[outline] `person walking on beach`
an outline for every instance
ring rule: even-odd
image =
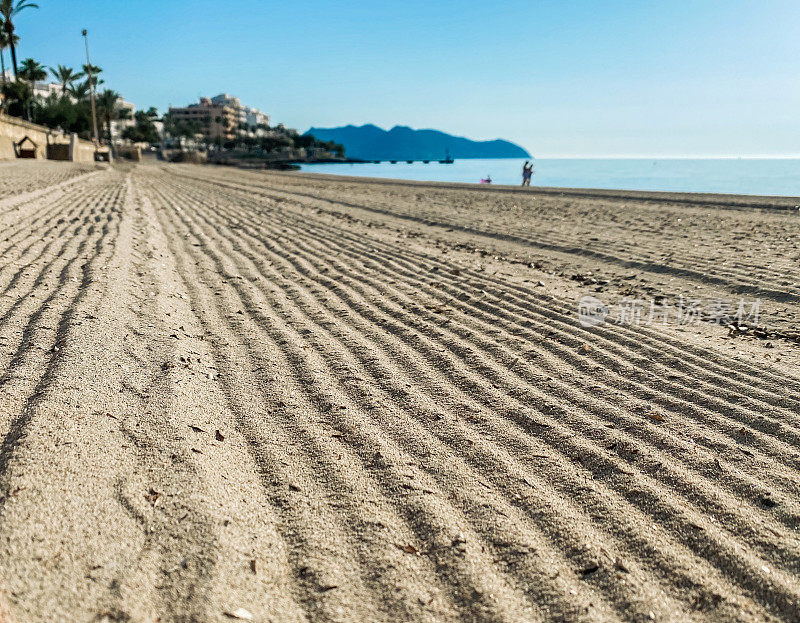
[[[522,172],[522,187],[530,186],[531,179],[533,171],[533,164],[528,161],[525,161]]]

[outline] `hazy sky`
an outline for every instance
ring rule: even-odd
[[[520,143],[537,156],[604,155],[800,155],[800,4],[797,0],[527,1],[488,2],[436,0],[371,1],[165,0],[37,0],[41,9],[24,11],[17,20],[21,59],[30,56],[47,65],[80,65],[84,59],[80,30],[88,27],[93,61],[104,68],[107,83],[139,107],[181,105],[227,90],[293,128],[371,123],[387,128],[396,124],[438,129],[476,139],[505,138]]]

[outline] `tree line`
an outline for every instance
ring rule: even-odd
[[[164,130],[167,135],[177,138],[185,138],[197,143],[204,143],[208,149],[220,151],[225,150],[234,151],[255,157],[274,152],[295,151],[301,149],[320,149],[331,153],[339,157],[344,157],[345,151],[344,146],[333,141],[322,141],[309,134],[301,134],[296,130],[279,125],[272,127],[265,124],[254,126],[242,124],[235,128],[235,139],[216,137],[206,132],[212,121],[220,125],[224,120],[219,116],[213,118],[209,116],[191,122],[179,119],[173,119],[168,113],[164,118]]]

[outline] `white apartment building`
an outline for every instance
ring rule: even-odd
[[[127,128],[135,126],[135,121],[134,117],[136,110],[135,105],[132,103],[120,98],[117,103],[116,108],[119,112],[126,111],[125,119],[119,119],[111,122],[111,136],[112,140],[119,140],[123,131]]]
[[[236,113],[238,125],[246,124],[250,129],[251,135],[259,136],[263,134],[264,130],[256,129],[260,125],[269,125],[270,118],[268,114],[262,112],[256,108],[248,106],[242,104],[240,98],[224,93],[210,98],[212,103],[219,106],[226,106],[232,108]]]
[[[269,126],[270,118],[268,114],[262,112],[257,109],[251,108],[246,108],[247,116],[247,121],[248,126],[252,127],[256,127],[263,124],[264,125]]]

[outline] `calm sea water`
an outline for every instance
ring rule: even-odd
[[[720,193],[800,196],[800,159],[543,159],[536,159],[532,186]],[[523,159],[462,159],[448,165],[435,163],[330,164],[303,165],[302,169],[309,172],[428,181],[477,183],[489,175],[495,184],[520,184]]]

